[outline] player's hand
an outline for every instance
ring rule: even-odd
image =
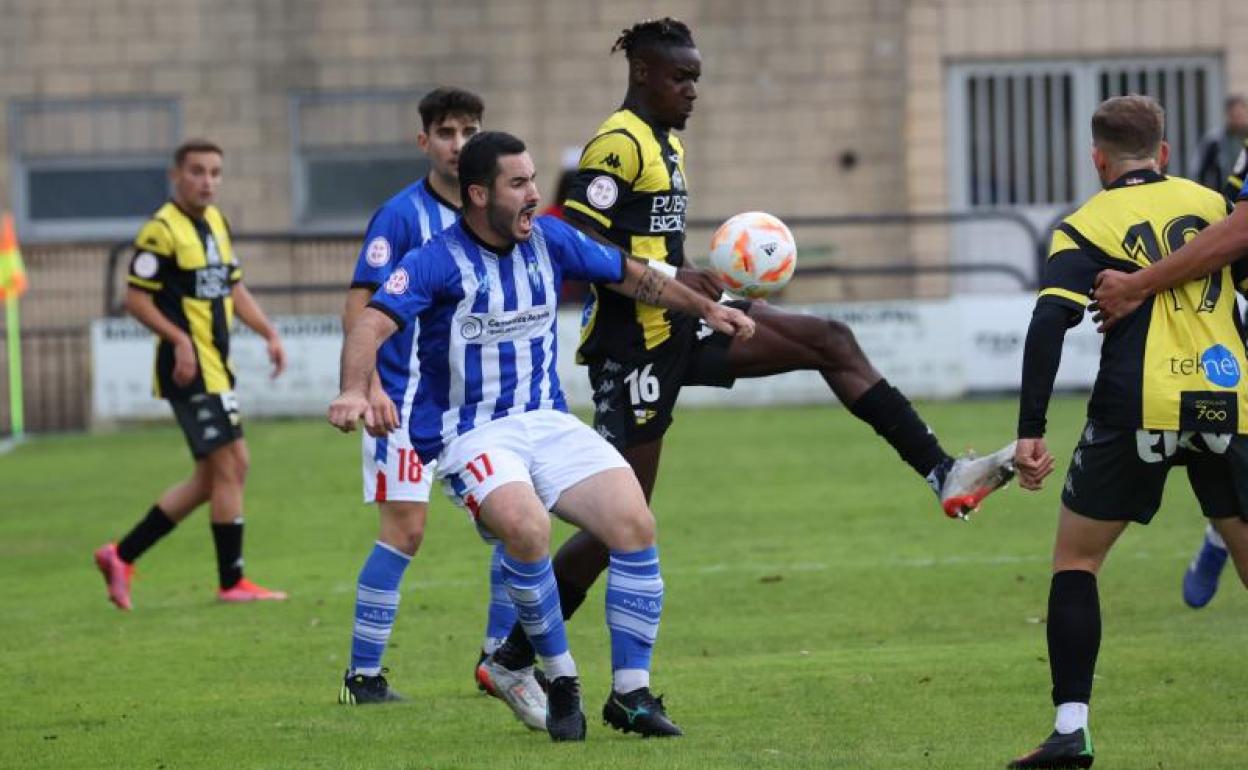
[[[1047,447],[1043,438],[1021,438],[1017,440],[1014,461],[1019,483],[1022,488],[1033,491],[1041,489],[1043,479],[1053,471],[1055,464],[1053,456],[1048,452]]]
[[[275,379],[285,371],[286,365],[286,355],[280,338],[275,332],[267,341],[267,353],[272,366],[271,379]]]
[[[735,308],[717,303],[711,303],[704,316],[705,321],[715,330],[742,340],[747,340],[754,335],[755,328],[755,322],[745,313]]]
[[[399,417],[397,407],[381,387],[373,387],[368,398],[369,404],[376,419],[376,425],[370,427],[366,426],[367,432],[375,438],[383,438],[399,427]]]
[[[193,342],[187,338],[174,344],[174,365],[172,373],[173,381],[180,386],[188,386],[196,376],[198,371],[198,366]]]
[[[677,269],[676,280],[695,292],[714,301],[718,301],[724,290],[723,284],[710,272],[691,266],[683,266]]]
[[[1099,332],[1106,331],[1124,317],[1138,308],[1148,296],[1138,289],[1132,274],[1114,270],[1102,270],[1097,277],[1094,284],[1092,309],[1094,313],[1093,318]]]
[[[328,412],[328,421],[341,431],[345,433],[353,432],[358,422],[363,419],[366,429],[371,430],[377,423],[368,399],[363,393],[355,392],[343,392],[331,402]]]

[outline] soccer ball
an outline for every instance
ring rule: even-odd
[[[763,212],[747,212],[733,216],[721,225],[713,235],[709,260],[711,271],[725,286],[729,294],[744,298],[759,298],[772,294],[786,285],[792,277],[796,263],[796,245],[790,230],[779,218]]]

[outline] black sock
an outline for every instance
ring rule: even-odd
[[[536,658],[536,653],[520,622],[517,621],[504,642],[496,652],[495,659],[507,669],[516,670],[532,664]],[[561,580],[556,575],[556,583],[560,598],[562,615],[565,621],[571,618],[574,613],[586,600],[587,591]]]
[[[135,561],[148,549],[175,528],[176,524],[158,505],[153,505],[144,518],[137,523],[132,529],[117,545],[117,552],[122,561],[131,564]]]
[[[1048,605],[1047,634],[1051,673],[1053,685],[1052,694],[1054,705],[1070,702],[1089,703],[1095,665],[1098,654],[1101,634],[1101,621],[1096,576],[1092,573],[1079,570],[1056,572],[1052,578]]]
[[[243,520],[240,516],[235,522],[224,524],[212,523],[211,528],[216,549],[219,577],[219,585],[223,591],[235,586],[243,576],[242,546],[243,542]]]
[[[904,395],[885,380],[882,379],[846,408],[855,416],[867,423],[896,450],[900,457],[925,479],[943,462],[952,459],[941,447],[936,437],[915,411]]]

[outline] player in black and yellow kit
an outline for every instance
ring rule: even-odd
[[[1010,478],[1011,446],[982,459],[950,458],[904,396],[877,373],[846,325],[809,315],[788,313],[762,303],[737,303],[756,323],[755,339],[744,341],[717,334],[691,317],[595,288],[586,307],[579,358],[588,365],[595,401],[595,428],[627,458],[649,499],[656,481],[661,448],[681,387],[691,385],[730,387],[737,378],[767,376],[795,370],[818,371],[850,413],[872,426],[934,490],[951,516],[964,514]],[[635,24],[618,38],[612,51],[623,50],[629,65],[629,83],[622,107],[602,124],[582,152],[578,173],[563,208],[568,221],[590,234],[619,246],[712,298],[719,299],[723,288],[709,275],[686,264],[684,246],[688,196],[684,146],[674,132],[683,129],[693,109],[703,62],[686,24],[667,18]],[[554,557],[562,609],[569,618],[608,562],[607,550],[592,537],[577,534]],[[518,625],[495,657],[508,668],[518,668],[532,661],[532,653]],[[613,699],[604,708],[604,718],[619,729],[647,732],[646,720],[627,717],[638,705]]]
[[[1057,716],[1054,732],[1037,750],[1010,763],[1011,768],[1089,767],[1094,759],[1086,718],[1101,634],[1097,574],[1112,545],[1131,520],[1146,525],[1158,509],[1167,471],[1183,464],[1202,510],[1228,543],[1243,576],[1248,573],[1248,522],[1244,521],[1248,476],[1237,457],[1248,428],[1248,370],[1235,307],[1235,293],[1248,273],[1226,266],[1203,279],[1190,281],[1151,298],[1106,334],[1084,431],[1073,456],[1062,493],[1047,617],[1048,648]],[[1169,148],[1162,140],[1165,115],[1150,97],[1128,96],[1106,100],[1092,116],[1093,160],[1105,189],[1057,226],[1025,347],[1016,461],[1021,486],[1037,490],[1054,465],[1044,441],[1045,417],[1066,329],[1080,322],[1099,272],[1106,269],[1135,271],[1168,258],[1201,230],[1227,217],[1227,202],[1218,194],[1187,180],[1163,175]]]
[[[230,602],[285,599],[284,592],[267,590],[243,577],[243,488],[249,460],[234,392],[234,375],[229,358],[230,327],[234,313],[266,340],[274,377],[283,370],[285,358],[279,335],[241,281],[241,269],[232,249],[228,224],[213,202],[221,180],[223,152],[216,144],[194,139],[177,148],[170,174],[174,195],[139,231],[130,268],[125,308],[158,336],[154,377],[154,395],[168,400],[194,457],[193,475],[166,490],[142,520],[120,542],[106,544],[95,552],[95,561],[104,576],[110,600],[122,610],[131,609],[130,578],[134,561],[204,502],[210,502],[212,532],[217,552],[220,600]]]

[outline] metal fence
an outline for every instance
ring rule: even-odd
[[[1027,291],[1037,286],[1048,236],[1023,214],[1007,209],[978,211],[784,217],[799,245],[799,264],[795,279],[777,301],[821,302],[949,296],[958,276],[971,274],[997,277],[991,285],[1002,291]],[[89,325],[94,318],[120,315],[131,243],[48,245],[25,249],[32,290],[24,299],[22,343],[25,372],[26,427],[31,432],[81,430],[91,425]],[[329,234],[239,233],[232,238],[243,257],[246,282],[271,315],[339,313],[360,242],[358,232]],[[1009,233],[1000,261],[967,263],[952,252],[957,242],[956,229],[964,225],[991,226]],[[693,219],[687,225],[687,252],[696,259],[705,253],[718,220]],[[0,389],[0,436],[9,432],[8,393]]]

